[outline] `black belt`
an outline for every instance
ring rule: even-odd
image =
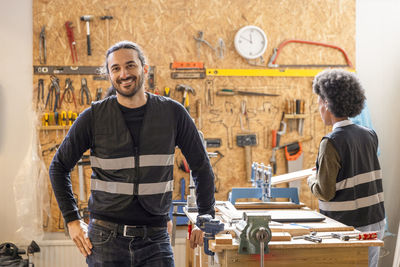
[[[91,223],[108,229],[114,231],[115,231],[119,234],[125,237],[141,237],[143,238],[147,236],[150,236],[162,230],[166,230],[167,227],[156,227],[140,226],[124,225],[97,219],[91,219]]]

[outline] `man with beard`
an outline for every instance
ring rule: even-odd
[[[174,266],[173,254],[167,231],[168,214],[172,201],[174,156],[175,146],[179,147],[189,163],[196,186],[198,210],[200,215],[207,214],[214,216],[214,175],[205,149],[199,134],[190,116],[181,104],[171,99],[146,92],[144,86],[145,75],[148,71],[145,57],[140,47],[132,42],[122,41],[109,48],[106,54],[104,69],[116,94],[94,103],[80,114],[57,151],[50,166],[50,177],[56,198],[68,228],[71,237],[80,251],[84,255],[89,266]],[[87,149],[90,149],[91,174],[91,195],[89,200],[90,222],[88,227],[81,219],[74,197],[69,173]],[[192,233],[191,246],[202,245],[202,231],[196,228]]]

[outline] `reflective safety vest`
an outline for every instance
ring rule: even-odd
[[[137,197],[142,207],[152,214],[157,215],[165,215],[169,211],[172,200],[173,182],[173,174],[176,128],[174,112],[176,103],[165,97],[148,94],[148,98],[145,115],[140,133],[140,140],[135,142],[137,146],[135,147],[129,130],[118,105],[116,97],[110,97],[98,102],[94,102],[91,106],[93,126],[93,139],[90,158],[92,170],[91,183],[91,196],[89,202],[89,210],[97,214],[112,216],[113,211],[123,210],[131,202],[133,197]]]
[[[320,212],[325,215],[347,225],[358,227],[369,225],[382,221],[385,216],[382,179],[382,174],[377,156],[378,139],[374,131],[354,124],[343,127],[339,127],[325,137],[333,144],[339,155],[340,159],[341,168],[336,179],[336,193],[334,198],[329,201],[319,201]],[[317,160],[317,169],[319,168]]]

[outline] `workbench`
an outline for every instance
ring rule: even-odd
[[[343,241],[339,239],[328,237],[332,232],[339,233],[354,233],[354,228],[343,224],[314,211],[309,210],[308,208],[295,206],[289,204],[290,209],[282,209],[282,205],[277,205],[277,210],[273,204],[271,209],[265,209],[255,210],[258,212],[267,212],[272,211],[276,214],[288,215],[295,210],[297,214],[307,213],[311,214],[314,213],[325,218],[319,222],[300,222],[295,218],[296,223],[286,222],[281,223],[271,222],[270,227],[272,234],[272,240],[268,243],[269,253],[264,255],[264,266],[368,266],[368,247],[373,246],[383,246],[383,241],[377,240],[357,240]],[[254,212],[254,209],[248,209],[251,204],[244,205],[247,210],[240,210],[235,208],[229,203],[218,201],[216,207],[217,212],[215,217],[225,224],[225,228],[223,238],[209,241],[209,247],[211,251],[215,252],[214,261],[216,266],[227,266],[231,267],[238,266],[242,267],[246,266],[260,266],[260,255],[256,255],[239,254],[238,251],[239,242],[227,221],[226,210],[227,206],[235,217],[238,213],[247,212]],[[201,247],[201,252],[189,262],[188,266],[210,266],[210,256],[206,255]],[[322,237],[322,243],[316,243],[302,239],[292,239],[297,237],[310,234],[312,232],[317,232],[316,234]],[[197,213],[184,211],[192,223],[196,223]],[[220,206],[225,207],[225,211],[221,212]],[[227,240],[226,236],[232,235],[231,240]],[[194,250],[187,249],[186,252]],[[253,207],[260,207],[257,204]],[[193,261],[196,264],[190,265]]]

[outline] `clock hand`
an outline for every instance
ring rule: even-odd
[[[243,36],[240,36],[240,38],[245,40],[250,43],[252,43],[252,41],[248,39]]]
[[[250,42],[252,45],[252,39],[253,41],[252,36],[252,32],[250,32]]]

